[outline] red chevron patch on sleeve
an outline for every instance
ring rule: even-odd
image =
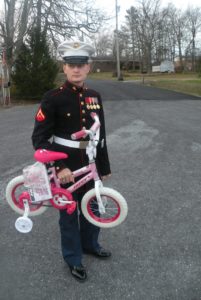
[[[45,114],[43,113],[41,108],[40,107],[36,115],[35,119],[40,122],[45,120],[46,118]]]

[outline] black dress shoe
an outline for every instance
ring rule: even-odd
[[[74,278],[81,282],[85,281],[87,279],[87,275],[86,270],[82,265],[78,266],[69,266],[71,274]]]
[[[99,258],[108,258],[113,254],[110,251],[105,249],[101,247],[102,248],[100,248],[96,250],[91,250],[93,251],[85,249],[82,251],[86,254],[90,254],[95,256]]]

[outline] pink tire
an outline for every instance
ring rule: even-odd
[[[24,209],[22,203],[22,198],[25,197],[29,202],[30,200],[30,199],[29,195],[24,186],[24,179],[22,175],[12,179],[8,184],[6,188],[6,199],[11,208],[16,212],[21,215],[25,214],[24,213]],[[30,204],[30,211],[29,216],[34,216],[42,214],[47,208],[45,205],[44,207],[40,201],[39,203],[38,203],[34,205]]]
[[[120,224],[124,221],[126,217],[128,212],[128,208],[127,203],[123,196],[118,192],[110,188],[102,187],[100,189],[100,193],[105,209],[105,213],[101,214],[99,213],[97,204],[96,197],[95,189],[92,189],[85,194],[83,198],[81,203],[81,207],[83,214],[88,221],[93,224],[99,227],[104,228],[111,228],[116,226]]]

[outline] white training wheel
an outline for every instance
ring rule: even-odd
[[[33,223],[31,219],[27,217],[21,217],[17,218],[17,219],[15,223],[15,227],[19,232],[23,233],[27,233],[31,231],[33,226]]]

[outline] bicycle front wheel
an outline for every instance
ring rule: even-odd
[[[24,186],[24,178],[22,175],[12,179],[8,184],[6,188],[6,199],[8,203],[13,210],[19,214],[23,215],[24,213],[24,208],[20,202],[19,200],[21,196],[21,195],[25,195],[25,200],[26,198],[29,202],[28,191],[26,194],[26,189]],[[47,208],[47,207],[42,205],[42,202],[40,202],[36,204],[29,204],[30,211],[29,216],[35,216],[43,213]],[[27,194],[27,199],[26,197]]]
[[[116,226],[120,224],[124,221],[126,217],[128,212],[128,208],[127,203],[123,196],[118,192],[110,188],[102,187],[100,190],[100,195],[105,209],[105,213],[100,213],[98,207],[98,202],[97,204],[95,189],[92,189],[85,194],[83,198],[81,203],[81,207],[83,214],[88,221],[93,224],[99,227],[104,228],[111,228]]]

